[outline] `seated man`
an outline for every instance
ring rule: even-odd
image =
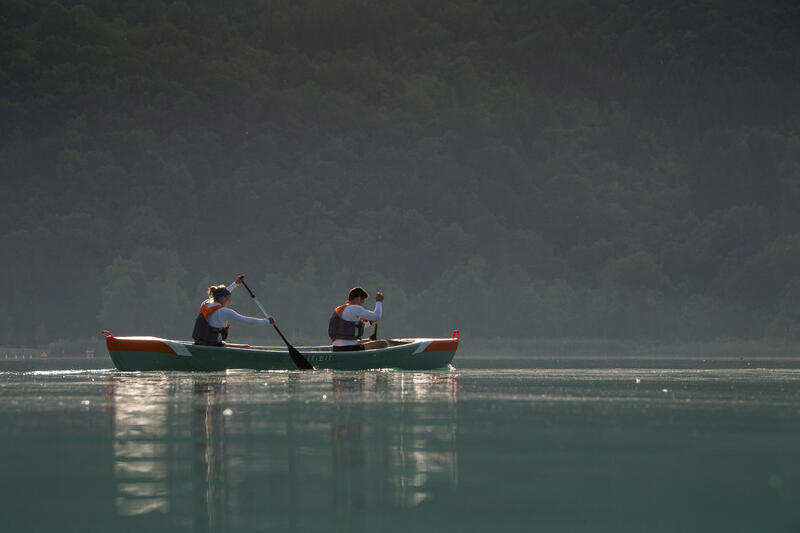
[[[368,349],[384,348],[390,346],[386,340],[360,340],[364,332],[365,321],[376,322],[382,317],[382,302],[384,298],[382,293],[378,292],[376,296],[376,303],[374,311],[367,310],[363,305],[370,295],[361,287],[356,287],[350,290],[347,303],[336,307],[330,320],[328,333],[333,343],[333,351],[356,351]]]

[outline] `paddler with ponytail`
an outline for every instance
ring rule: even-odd
[[[197,315],[192,336],[196,344],[218,346],[224,346],[227,338],[231,320],[247,324],[274,324],[274,320],[271,316],[267,318],[256,318],[244,316],[229,308],[232,292],[245,278],[240,274],[230,286],[218,285],[209,287],[208,292],[209,298],[203,302]]]
[[[382,303],[384,298],[382,293],[378,292],[376,296],[376,303],[374,311],[370,311],[362,306],[370,295],[360,286],[350,290],[347,302],[335,308],[333,314],[330,319],[328,332],[333,344],[332,351],[356,351],[388,347],[388,342],[384,340],[367,341],[361,339],[366,321],[376,322],[382,317]]]

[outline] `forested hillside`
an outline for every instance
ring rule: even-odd
[[[800,337],[800,22],[797,1],[703,0],[472,0],[72,1],[2,0],[0,4],[0,245],[4,286],[0,307],[0,345],[40,344],[54,339],[88,337],[107,327],[115,332],[187,338],[206,287],[243,273],[288,334],[324,337],[328,316],[355,282],[387,294],[382,333],[393,336],[446,335],[455,327],[471,337],[554,336],[686,340]],[[259,313],[243,292],[234,294],[233,308],[249,315]]]

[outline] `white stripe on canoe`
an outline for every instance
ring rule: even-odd
[[[163,340],[162,338],[162,342],[166,343],[173,351],[177,355],[191,357],[191,353],[188,350],[185,344],[179,342],[168,340]]]
[[[417,348],[413,353],[412,355],[415,355],[423,351],[430,345],[432,341],[424,341],[426,342],[421,342]]]

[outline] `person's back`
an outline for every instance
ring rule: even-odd
[[[223,341],[227,339],[229,328],[228,323],[223,327],[215,327],[211,325],[211,315],[223,307],[221,303],[215,302],[212,297],[202,303],[198,314],[195,321],[192,337],[196,344],[213,345],[219,346],[223,345]]]

